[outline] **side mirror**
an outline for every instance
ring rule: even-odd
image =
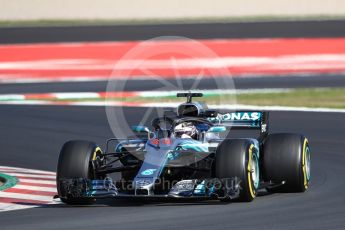
[[[132,126],[132,130],[133,132],[142,133],[150,133],[150,131],[148,127],[144,126]]]
[[[207,131],[209,132],[216,133],[225,132],[226,131],[226,127],[224,126],[213,126]]]
[[[133,132],[140,133],[147,133],[147,138],[150,139],[151,132],[148,127],[144,126],[133,126],[131,127]]]

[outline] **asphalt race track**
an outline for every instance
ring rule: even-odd
[[[225,204],[218,202],[177,203],[150,202],[102,201],[96,205],[88,207],[71,207],[63,205],[54,205],[31,209],[0,213],[1,230],[12,229],[125,229],[182,229],[188,227],[188,229],[251,229],[255,228],[270,229],[343,229],[345,212],[345,183],[342,179],[345,175],[344,138],[345,114],[328,113],[275,112],[271,114],[271,132],[295,132],[304,133],[309,139],[312,150],[312,179],[310,189],[304,194],[272,194],[259,197],[251,203],[235,203]],[[96,107],[29,106],[0,106],[0,125],[1,165],[7,165],[55,171],[59,149],[66,140],[73,139],[85,139],[94,141],[100,144],[104,143],[104,139],[112,136],[107,121],[104,108]],[[140,117],[133,115],[142,113],[144,108],[128,108],[124,111],[128,116],[128,122],[132,124],[139,121]]]
[[[227,23],[177,24],[145,25],[135,25],[81,26],[26,27],[0,28],[0,43],[6,44],[21,43],[54,42],[93,41],[110,41],[145,40],[160,36],[182,36],[194,39],[234,38],[280,38],[309,37],[342,37],[345,35],[344,24],[344,20],[333,20],[321,21],[312,21],[250,22],[243,23],[239,22]]]
[[[233,82],[236,89],[243,89],[276,88],[296,88],[327,87],[345,87],[345,79],[344,75],[337,74],[327,76],[323,75],[303,76],[280,76],[258,77],[234,77]],[[96,81],[94,82],[78,82],[58,83],[60,82],[52,83],[32,83],[28,88],[28,84],[8,84],[0,85],[0,94],[32,93],[59,92],[101,92],[106,91],[108,82],[106,81]],[[125,82],[123,91],[138,91],[157,90],[162,87],[162,84],[152,80],[131,80]],[[205,78],[200,81],[197,87],[199,89],[208,89],[221,88],[222,86],[216,83],[223,82],[214,79],[216,78],[209,79]],[[185,89],[190,89],[191,85],[196,81],[193,79],[184,79],[180,82]],[[171,80],[166,80],[173,86],[177,85],[176,79]],[[176,91],[176,87],[171,89]],[[168,87],[168,84],[163,86]]]

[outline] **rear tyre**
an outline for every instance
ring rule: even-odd
[[[218,146],[216,153],[216,178],[230,178],[237,177],[240,182],[240,193],[239,200],[246,202],[252,201],[256,196],[259,183],[259,161],[254,143],[254,142],[249,139],[231,139],[225,140]]]
[[[274,192],[303,192],[308,189],[310,178],[310,151],[308,141],[304,136],[297,134],[283,134],[272,134],[268,136],[264,143],[263,160],[263,167],[266,181],[271,181],[274,183],[286,182],[282,185],[268,190]]]
[[[95,159],[102,154],[101,150],[95,143],[87,141],[81,141],[77,140],[75,141],[69,141],[64,144],[61,150],[59,157],[57,169],[57,189],[62,202],[73,205],[88,205],[94,203],[95,199],[91,198],[75,197],[68,197],[68,195],[61,185],[60,179],[73,179],[77,178],[90,179],[96,179],[95,177],[94,170],[90,161]]]

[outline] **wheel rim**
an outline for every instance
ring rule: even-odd
[[[310,152],[309,147],[306,147],[305,154],[305,160],[306,176],[308,182],[310,179],[311,170],[310,165]]]
[[[255,189],[257,189],[259,185],[259,167],[258,160],[256,154],[254,154],[252,155],[251,166],[251,176]]]

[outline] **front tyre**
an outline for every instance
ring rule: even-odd
[[[94,170],[91,163],[92,160],[96,160],[102,153],[101,149],[93,142],[75,140],[77,141],[69,141],[64,144],[61,150],[59,157],[57,169],[57,186],[58,194],[62,202],[73,205],[88,205],[94,203],[95,199],[91,198],[77,197],[71,197],[65,190],[61,184],[61,179],[74,179],[78,178],[89,179],[97,179],[95,175]]]
[[[224,178],[231,178],[238,177],[240,184],[240,191],[239,200],[246,202],[252,201],[256,196],[259,185],[259,161],[254,142],[249,139],[230,139],[228,140],[224,140],[218,147],[216,153],[216,177],[221,179]]]
[[[307,138],[299,134],[288,134],[283,133],[279,134],[270,134],[267,138],[264,143],[263,163],[265,174],[265,180],[275,183],[285,182],[283,185],[269,190],[275,192],[303,192],[308,189],[310,180],[310,150]]]

